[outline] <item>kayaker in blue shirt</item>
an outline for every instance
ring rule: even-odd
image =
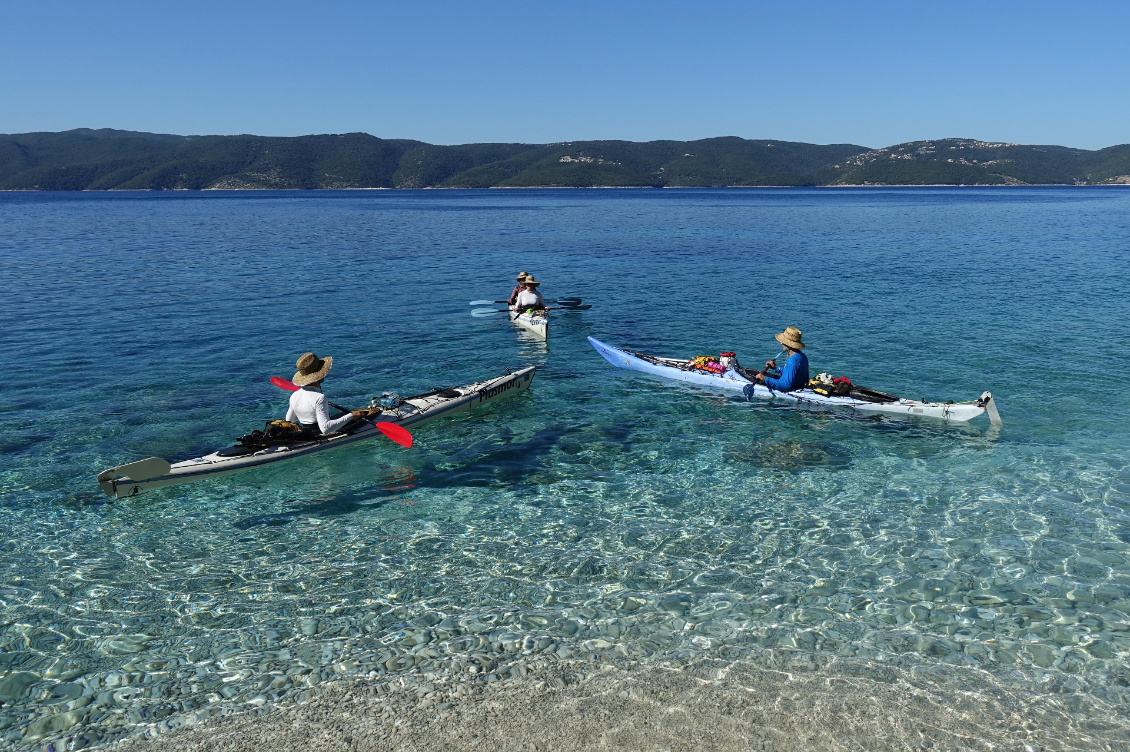
[[[775,391],[786,392],[806,387],[809,380],[809,371],[807,358],[803,352],[802,331],[790,325],[781,333],[775,335],[775,339],[781,344],[788,356],[783,367],[779,369],[779,375],[775,376],[758,373],[754,379]],[[778,370],[776,360],[766,361],[766,371]]]

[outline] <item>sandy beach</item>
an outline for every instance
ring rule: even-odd
[[[498,679],[507,666],[485,676],[408,673],[392,680],[363,679],[331,686],[310,701],[250,710],[148,739],[134,738],[115,746],[120,750],[247,750],[266,752],[301,749],[412,750],[474,749],[549,752],[558,750],[774,750],[781,752],[817,750],[1115,750],[1122,743],[1075,727],[1055,709],[1025,707],[1022,699],[975,688],[976,676],[967,687],[931,686],[929,679],[891,672],[881,680],[854,675],[849,664],[833,676],[825,666],[818,672],[769,670],[749,663],[698,661],[685,666],[572,662],[514,667],[512,678]]]

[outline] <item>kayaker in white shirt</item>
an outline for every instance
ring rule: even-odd
[[[308,432],[316,434],[328,434],[340,429],[354,419],[369,415],[369,410],[355,410],[334,420],[329,417],[326,397],[321,391],[321,386],[333,362],[332,357],[319,358],[313,353],[305,353],[295,362],[298,370],[291,381],[302,388],[292,393],[289,403],[289,407],[285,420],[300,423]]]
[[[512,310],[520,312],[531,310],[550,310],[545,306],[543,298],[537,288],[541,284],[531,275],[527,275],[525,279],[522,283],[524,289],[518,295]]]

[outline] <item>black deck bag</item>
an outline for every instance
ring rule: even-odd
[[[264,447],[286,445],[305,442],[316,438],[316,432],[304,428],[300,425],[286,421],[277,420],[266,423],[262,431],[256,430],[238,439],[240,445],[247,447]]]
[[[848,396],[858,400],[877,403],[884,403],[897,402],[899,398],[892,395],[880,392],[856,385],[852,385]]]

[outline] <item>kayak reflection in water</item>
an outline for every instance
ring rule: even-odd
[[[321,386],[333,362],[332,357],[319,358],[311,351],[301,356],[296,362],[297,371],[291,381],[300,388],[291,395],[287,414],[285,420],[289,422],[298,422],[307,433],[314,436],[331,433],[340,429],[354,419],[365,417],[371,412],[367,410],[356,410],[334,419],[329,418],[326,396],[321,392]]]
[[[532,275],[527,275],[522,282],[523,289],[518,295],[512,309],[519,312],[535,310],[550,310],[545,306],[543,297],[537,288],[541,283],[535,279]]]
[[[805,346],[802,340],[802,331],[789,325],[784,332],[775,335],[775,339],[782,345],[787,357],[783,368],[779,369],[775,360],[767,361],[765,365],[766,371],[778,371],[776,376],[759,373],[755,376],[755,380],[776,391],[787,392],[807,386],[809,379],[809,370],[807,356],[802,352]]]
[[[518,296],[523,291],[523,283],[529,272],[523,271],[518,274],[516,279],[517,283],[513,289],[508,299],[507,304],[510,306],[514,306]]]

